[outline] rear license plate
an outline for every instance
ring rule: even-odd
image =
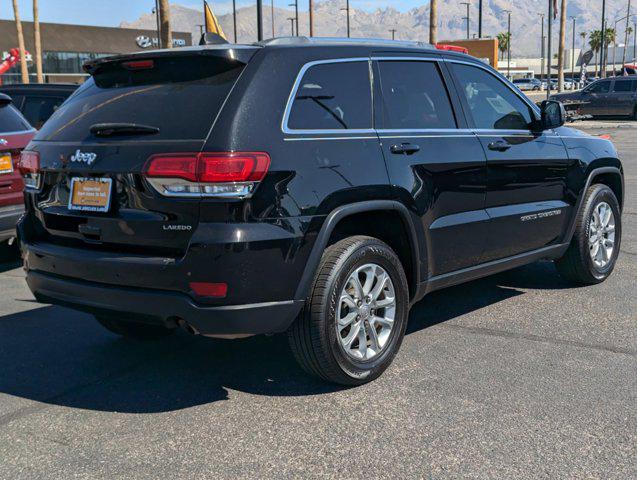
[[[1,154],[0,157],[0,174],[5,174],[14,172],[12,158],[10,154]]]
[[[70,210],[74,210],[98,212],[108,212],[110,204],[112,185],[112,179],[108,178],[83,178],[77,177],[72,179],[71,184],[70,195],[68,207]]]

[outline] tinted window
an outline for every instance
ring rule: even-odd
[[[371,129],[372,125],[371,90],[369,72],[369,66],[367,62],[351,62],[316,65],[307,70],[301,81],[293,103],[288,124],[290,129],[305,130]]]
[[[136,123],[159,128],[159,133],[152,136],[152,140],[195,139],[204,139],[223,103],[243,68],[231,63],[203,56],[195,58],[185,57],[155,58],[151,69],[129,70],[118,64],[106,64],[76,91],[49,119],[38,134],[39,140],[74,141],[86,138],[92,125],[99,123]]]
[[[465,99],[476,128],[481,129],[528,129],[532,120],[531,112],[529,106],[501,81],[493,75],[480,68],[466,65],[452,64],[459,84],[461,94]]]
[[[637,85],[637,81],[633,80],[616,80],[613,89],[614,92],[622,93],[625,92],[635,92]]]
[[[35,128],[40,129],[42,126],[64,101],[64,99],[59,97],[35,97],[27,96],[22,107],[22,113]]]
[[[421,129],[456,128],[456,124],[448,95],[437,67],[433,62],[384,61],[379,63],[383,101],[383,129]]]
[[[591,93],[608,93],[610,89],[610,81],[601,81],[603,82],[598,82],[592,85],[588,91]]]
[[[10,104],[0,107],[0,133],[16,132],[29,130],[32,128],[25,119],[13,105]]]

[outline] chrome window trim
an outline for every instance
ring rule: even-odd
[[[349,58],[328,59],[309,62],[303,65],[298,73],[287,101],[282,121],[281,127],[283,134],[303,134],[307,135],[316,134],[371,134],[376,132],[373,128],[366,129],[293,129],[289,128],[289,118],[293,106],[293,102],[295,98],[305,73],[311,68],[318,65],[345,63],[351,63],[366,62],[371,65],[370,57],[353,57]],[[373,127],[373,115],[370,122]],[[370,88],[374,88],[371,85],[371,76],[370,79]]]

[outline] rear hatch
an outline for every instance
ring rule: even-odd
[[[199,200],[195,198],[173,198],[162,196],[148,184],[141,173],[151,155],[200,152],[216,117],[255,49],[238,52],[227,49],[189,49],[165,51],[100,60],[86,66],[92,77],[62,105],[39,132],[29,149],[39,152],[42,177],[35,207],[41,239],[58,245],[143,254],[180,257],[185,252],[199,219]]]

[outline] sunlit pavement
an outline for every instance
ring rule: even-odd
[[[122,340],[101,329],[88,315],[34,303],[16,263],[4,264],[0,279],[0,478],[290,478],[294,477],[387,478],[634,478],[637,465],[637,137],[629,130],[595,130],[612,135],[625,161],[627,194],[621,255],[615,274],[604,285],[572,289],[546,261],[430,295],[413,309],[408,335],[394,364],[379,381],[361,388],[344,390],[307,378],[295,364],[282,336],[222,342],[179,334],[157,343],[143,344]]]

